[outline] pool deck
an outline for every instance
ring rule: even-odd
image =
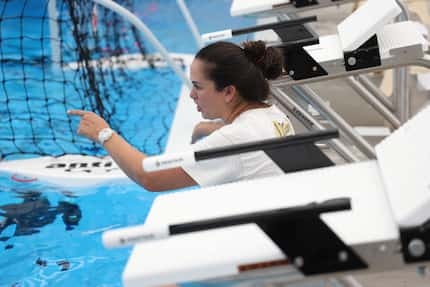
[[[167,153],[183,151],[190,145],[192,132],[195,125],[202,120],[201,116],[199,114],[193,101],[189,95],[190,91],[188,87],[183,84],[181,88],[180,94],[175,114],[172,125],[170,131],[168,140],[165,151]],[[193,55],[189,54],[180,54],[184,61],[186,68],[186,74],[189,75],[189,71],[191,63],[193,59]]]

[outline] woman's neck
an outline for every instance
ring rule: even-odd
[[[223,119],[226,124],[229,124],[233,122],[239,115],[248,110],[260,108],[264,108],[269,107],[269,105],[264,103],[258,102],[252,102],[242,101],[235,105],[234,107],[228,115]]]

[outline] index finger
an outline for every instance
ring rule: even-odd
[[[82,110],[68,110],[67,113],[69,115],[83,116],[87,113],[89,112]]]

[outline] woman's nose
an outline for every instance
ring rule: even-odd
[[[193,87],[190,92],[190,96],[193,100],[196,99],[197,94],[196,93]]]

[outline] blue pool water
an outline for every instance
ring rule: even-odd
[[[52,69],[60,63],[52,63],[52,49],[47,9],[48,0],[7,1],[0,5],[0,56],[1,60],[0,79],[0,158],[13,159],[45,154],[58,155],[73,153],[95,155],[105,155],[104,150],[81,137],[76,137],[74,132],[78,123],[78,118],[67,117],[66,110],[71,109],[95,110],[94,94],[87,94],[86,70],[62,69]],[[164,148],[178,98],[181,83],[178,77],[168,67],[149,70],[115,69],[95,71],[96,81],[104,81],[98,87],[104,107],[104,116],[109,122],[111,126],[137,148],[149,154],[159,154]],[[195,54],[197,46],[175,2],[176,1],[135,1],[135,13],[143,20],[170,52]],[[99,38],[98,50],[91,51],[93,58],[111,56],[118,50],[134,53],[138,52],[129,27],[121,18],[115,25],[112,16],[104,17],[106,9],[98,8],[99,15],[98,33],[102,35],[110,33],[108,37]],[[241,27],[251,25],[252,21],[228,17],[229,1],[214,0],[203,3],[199,1],[188,1],[190,11],[202,33],[228,28]],[[62,23],[60,27],[62,59],[65,63],[76,62],[77,53],[71,53],[76,49],[70,14],[61,4],[58,12]],[[150,43],[142,43],[148,54],[156,52]],[[117,43],[112,39],[113,28],[120,37]],[[86,29],[92,29],[84,26],[81,37],[85,36]],[[234,41],[240,41],[247,38],[239,37]],[[91,10],[91,4],[86,9]],[[85,23],[91,23],[90,18]]]
[[[17,159],[25,157],[32,157],[36,154],[62,155],[62,153],[96,155],[104,156],[106,152],[99,146],[95,146],[87,139],[77,136],[75,132],[79,121],[79,117],[69,117],[65,112],[70,109],[88,109],[88,104],[83,106],[81,98],[74,88],[75,84],[66,86],[66,94],[63,94],[64,84],[56,82],[45,82],[44,87],[48,92],[46,100],[42,97],[44,90],[36,67],[26,67],[26,73],[34,75],[30,80],[26,79],[24,88],[24,81],[22,77],[4,84],[8,92],[8,104],[1,104],[6,98],[0,100],[0,114],[7,118],[0,121],[0,159],[2,154],[12,154],[6,159]],[[172,122],[181,85],[179,78],[169,68],[143,69],[128,72],[128,77],[140,80],[131,84],[125,82],[121,87],[125,95],[119,96],[117,92],[111,91],[109,96],[116,99],[114,104],[107,106],[115,108],[115,112],[109,120],[111,127],[121,134],[134,146],[148,154],[152,155],[162,152],[167,140],[168,131]],[[75,73],[71,71],[65,71],[61,77],[72,82]],[[9,67],[8,76],[15,72],[19,76],[21,67]],[[46,70],[43,76],[55,78],[56,74]],[[27,95],[30,99],[28,103],[24,100]],[[72,145],[71,138],[77,143]],[[32,139],[33,134],[38,138]],[[13,121],[6,120],[13,117]],[[26,154],[19,152],[24,150]]]
[[[140,223],[144,221],[155,195],[145,191],[133,184],[113,185],[106,185],[90,189],[82,189],[74,192],[40,183],[18,183],[11,180],[9,176],[2,174],[0,178],[0,198],[3,220],[7,218],[11,221],[0,234],[2,239],[1,246],[0,268],[2,275],[0,279],[0,286],[121,286],[120,281],[122,269],[125,265],[130,249],[106,250],[101,243],[101,232],[105,229]],[[73,225],[65,223],[63,218],[65,214],[72,218]],[[69,209],[62,210],[65,201]],[[68,266],[63,263],[67,262]]]
[[[126,184],[108,184],[96,187],[71,190],[38,182],[16,182],[10,175],[0,173],[0,287],[13,286],[121,286],[121,275],[131,249],[106,250],[101,243],[101,233],[108,229],[143,223],[156,196],[132,183]],[[125,90],[119,104],[115,106],[116,116],[112,121],[136,147],[150,154],[161,153],[164,148],[175,109],[181,83],[174,73],[167,69],[161,69],[132,72],[145,85],[135,86],[120,83]],[[3,93],[4,89],[0,89],[0,138],[11,136],[18,138],[13,145],[7,145],[12,141],[2,140],[0,146],[0,153],[14,152],[32,131],[28,130],[29,109],[33,115],[55,114],[54,130],[48,131],[58,137],[70,138],[76,136],[60,126],[69,124],[64,109],[79,107],[79,103],[67,98],[66,107],[62,105],[64,98],[57,96],[64,86],[51,84],[48,88],[51,96],[48,104],[38,105],[38,101],[33,101],[25,108],[21,99],[7,104]],[[193,38],[174,0],[136,1],[135,12],[171,52],[184,53],[195,53],[197,49]],[[187,3],[201,33],[230,28],[246,27],[254,24],[251,19],[231,18],[228,13],[231,1],[223,0],[188,0]],[[9,95],[18,99],[29,95],[33,99],[37,99],[43,90],[37,80],[30,80],[24,92],[23,83],[14,80],[7,83]],[[20,26],[12,20],[1,23],[1,37],[9,37],[25,26],[39,34],[42,27],[36,27],[31,21]],[[103,150],[95,150],[82,139],[76,138],[78,148],[58,140],[68,152],[100,154]],[[21,54],[15,54],[18,47],[14,39],[7,43],[2,43],[0,52],[12,59],[19,58]],[[22,75],[22,66],[16,65],[11,61],[3,75]],[[33,1],[8,1],[10,5],[35,5],[30,11],[36,12],[42,8]],[[6,103],[17,115],[12,123],[14,127],[12,132],[11,123],[3,119],[7,114]],[[30,65],[23,68],[36,79],[41,74],[36,71],[39,67]],[[52,149],[51,143],[41,140],[34,145],[39,149]],[[37,49],[25,49],[26,56],[33,57],[38,55]],[[151,45],[146,44],[148,52],[155,52]],[[37,129],[37,123],[34,128],[36,133],[48,132]],[[42,44],[49,52],[49,42]],[[73,118],[72,125],[76,128],[77,120]],[[240,41],[246,38],[234,39]]]

